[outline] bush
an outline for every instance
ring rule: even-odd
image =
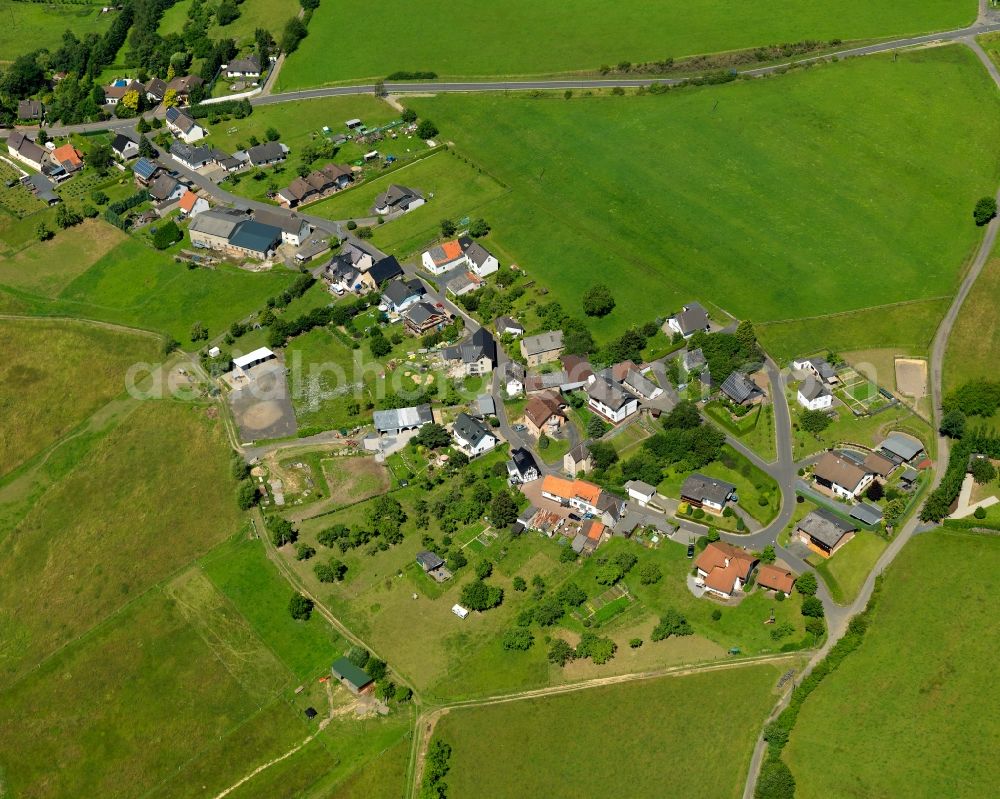
[[[611,312],[616,304],[609,288],[605,285],[601,284],[597,284],[588,289],[583,295],[582,300],[584,312],[587,316],[601,317],[605,316]]]
[[[505,633],[502,639],[502,645],[505,650],[512,651],[525,651],[531,648],[533,644],[534,638],[530,631],[522,627],[518,627],[509,630]]]
[[[297,620],[308,621],[311,615],[314,605],[313,601],[299,593],[295,593],[291,598],[288,606],[289,612],[293,619]]]
[[[512,586],[515,591],[522,592],[527,591],[527,584],[523,577],[519,576],[513,577]]]
[[[419,138],[426,140],[427,139],[431,139],[438,135],[439,131],[435,124],[431,120],[424,119],[419,124],[416,132]]]
[[[987,514],[985,509],[982,507],[978,507],[974,510],[973,517],[979,520],[985,519]]]
[[[683,615],[673,609],[668,609],[652,632],[651,639],[655,642],[674,636],[682,637],[694,634],[691,626]]]
[[[779,759],[772,759],[766,761],[762,767],[755,791],[755,799],[795,799],[795,780],[788,766]]]
[[[808,596],[802,601],[801,614],[804,616],[814,618],[821,618],[826,614],[821,600],[815,596]]]
[[[986,224],[997,215],[997,203],[994,197],[987,196],[979,199],[976,204],[973,214],[974,219],[977,226],[982,226]]]
[[[643,639],[639,638],[632,638],[629,642],[629,647],[635,649],[640,648],[643,644]]]
[[[715,608],[712,612],[711,616],[714,621],[719,621],[722,617],[722,613],[721,609]]]
[[[152,237],[152,243],[156,249],[162,250],[181,240],[182,234],[179,228],[173,220],[169,220],[165,223],[160,225],[156,230]]]
[[[659,566],[654,563],[647,563],[640,568],[639,575],[641,584],[646,585],[650,585],[659,582],[662,578],[662,572]]]
[[[315,548],[305,543],[299,543],[296,548],[296,560],[307,560],[313,557],[316,552]]]

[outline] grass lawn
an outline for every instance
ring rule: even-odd
[[[741,418],[734,419],[722,402],[714,401],[705,406],[706,415],[724,431],[733,435],[767,462],[775,461],[776,457],[776,442],[774,426],[773,406],[770,404],[758,406]]]
[[[573,98],[490,95],[413,98],[414,109],[435,120],[460,151],[512,189],[511,193],[481,211],[492,225],[494,248],[552,289],[549,297],[578,312],[580,288],[611,276],[617,309],[591,327],[600,339],[619,332],[632,323],[664,315],[696,297],[758,322],[828,314],[907,300],[940,298],[953,292],[960,270],[982,234],[969,219],[970,198],[992,193],[1000,173],[1000,160],[982,157],[982,145],[1000,134],[997,94],[974,55],[962,47],[944,47],[898,56],[855,59],[765,80],[682,90],[662,96]],[[952,120],[959,115],[972,121],[969,136],[954,142]],[[880,198],[891,196],[904,213],[889,213]],[[868,283],[872,262],[883,265],[877,283]],[[929,182],[939,186],[931,198],[925,190]],[[643,187],[638,207],[635,186]]]
[[[875,564],[887,545],[886,540],[871,532],[861,530],[829,559],[824,559],[817,555],[811,556],[809,561],[825,581],[834,600],[840,604],[848,604],[854,600]]]
[[[434,736],[452,745],[447,795],[459,799],[486,796],[498,798],[529,796],[616,796],[625,785],[628,797],[741,797],[744,774],[761,722],[775,699],[772,691],[780,672],[775,666],[752,666],[711,674],[670,677],[591,689],[558,696],[449,712],[438,723]],[[680,762],[697,763],[711,759],[711,769],[677,768]],[[740,696],[741,713],[732,715],[732,696]],[[699,735],[692,735],[691,721],[698,718]]]
[[[0,476],[9,473],[21,463],[64,435],[101,406],[125,390],[125,372],[135,362],[157,360],[162,347],[157,337],[119,332],[84,323],[28,319],[0,321],[0,334],[8,346],[7,358],[0,370],[0,416],[5,421],[0,428]]]
[[[438,238],[440,220],[446,218],[457,220],[467,216],[489,215],[489,202],[505,192],[505,188],[496,180],[464,162],[453,149],[437,153],[308,207],[310,213],[336,220],[373,216],[371,209],[375,198],[394,182],[417,189],[428,199],[427,204],[383,225],[374,226],[373,242],[382,249],[403,257],[414,253]]]
[[[792,399],[789,404],[792,415],[795,460],[800,460],[814,453],[845,442],[859,444],[868,447],[873,447],[882,441],[888,433],[896,430],[912,434],[924,442],[932,458],[937,442],[931,432],[929,425],[903,404],[871,416],[855,417],[851,411],[842,406],[837,407],[838,418],[819,434],[809,433],[798,428],[797,421],[802,408]]]
[[[184,564],[233,532],[238,518],[228,455],[220,425],[206,418],[205,408],[164,402],[144,402],[113,433],[98,442],[78,466],[37,501],[6,539],[7,553],[0,566],[0,683],[8,683],[54,650],[82,634]]]
[[[0,63],[11,61],[18,56],[40,48],[57,49],[62,43],[62,35],[69,28],[80,40],[93,33],[100,35],[106,31],[115,17],[114,13],[100,14],[100,5],[65,5],[57,3],[26,3],[13,0],[0,0],[0,19],[4,20],[0,36]]]
[[[997,353],[1000,349],[1000,322],[997,318],[996,310],[1000,294],[1000,256],[994,251],[963,305],[948,342],[943,373],[944,391],[948,392],[971,380],[984,378],[994,380],[996,371],[993,367]]]
[[[249,273],[234,267],[221,266],[215,269],[189,269],[172,261],[169,256],[151,249],[135,239],[129,238],[111,250],[61,292],[56,302],[42,307],[42,311],[94,318],[165,332],[188,346],[191,327],[194,322],[201,321],[208,329],[210,336],[218,335],[234,321],[262,308],[267,297],[278,293],[292,281],[294,275],[291,271],[279,268],[271,272]]]
[[[276,39],[280,39],[281,32],[285,23],[299,12],[299,5],[293,0],[246,0],[238,5],[239,17],[224,27],[214,23],[208,29],[208,36],[213,39],[233,38],[238,46],[251,46],[254,41],[254,31],[258,28],[263,28],[269,31]],[[159,34],[164,36],[172,33],[181,34],[188,15],[191,0],[182,0],[166,10],[158,28]]]
[[[341,6],[318,9],[309,25],[309,36],[289,59],[279,78],[282,91],[349,79],[383,77],[397,70],[433,70],[443,77],[502,76],[563,73],[570,71],[596,71],[601,65],[655,60],[810,39],[857,39],[950,29],[971,23],[976,17],[975,3],[932,0],[905,11],[885,1],[837,0],[820,6],[801,0],[789,0],[777,16],[759,3],[726,9],[708,0],[672,0],[651,6],[631,0],[611,9],[595,0],[582,0],[573,6],[572,25],[566,25],[563,6],[551,1],[512,0],[501,6],[486,8],[468,1],[426,0],[412,18],[388,20],[369,13],[361,0],[349,0]],[[392,47],[371,49],[329,46],[339,36],[345,19],[351,20],[352,30],[360,41],[391,41]],[[561,33],[555,38],[549,34],[556,28]]]
[[[798,798],[904,796],[925,799],[943,796],[966,799],[992,794],[1000,777],[1000,764],[994,754],[998,730],[997,715],[989,711],[997,704],[997,684],[993,676],[996,644],[995,575],[1000,567],[1000,539],[940,530],[914,537],[891,566],[863,644],[806,699],[783,756],[795,775]]]

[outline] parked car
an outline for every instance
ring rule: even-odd
[[[577,522],[581,521],[581,517],[578,515],[574,513],[570,513],[568,516],[569,519]]]
[[[514,424],[512,427],[513,430],[517,432],[523,432],[527,430],[526,426],[522,424]]]
[[[687,559],[693,559],[695,552],[695,543],[689,543],[687,549]]]

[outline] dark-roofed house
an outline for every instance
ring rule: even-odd
[[[467,341],[455,346],[448,347],[441,351],[441,359],[449,364],[450,369],[453,374],[465,376],[487,374],[497,365],[497,348],[495,340],[486,328],[479,327]]]
[[[875,452],[870,452],[864,459],[863,465],[865,469],[879,477],[885,480],[897,468],[897,464],[891,460]]]
[[[434,421],[431,407],[428,403],[418,406],[378,411],[373,412],[373,420],[376,432],[382,435],[395,435],[408,430],[416,430],[429,423]]]
[[[724,599],[728,599],[741,590],[746,583],[759,560],[743,549],[723,541],[715,541],[708,544],[698,557],[695,563],[697,574],[694,582],[706,590]]]
[[[742,372],[736,371],[729,375],[722,384],[721,391],[733,402],[739,405],[751,405],[763,400],[764,392]]]
[[[398,184],[391,184],[386,191],[376,197],[373,210],[380,215],[386,215],[392,213],[403,213],[423,205],[425,201],[421,194],[415,190]]]
[[[460,272],[445,283],[445,287],[447,292],[455,297],[459,297],[477,290],[482,286],[482,280],[472,271],[466,270]]]
[[[593,382],[587,387],[588,407],[596,412],[614,424],[619,424],[630,416],[638,411],[638,398],[629,393],[603,373],[596,376]]]
[[[176,94],[179,103],[183,105],[188,105],[190,101],[190,94],[192,89],[202,86],[205,81],[198,75],[177,76],[167,84],[167,90],[173,90]]]
[[[189,235],[194,246],[223,251],[226,250],[230,237],[237,226],[249,219],[248,213],[236,209],[220,208],[215,208],[198,215],[193,219],[189,227]]]
[[[706,359],[701,348],[686,351],[682,357],[682,365],[686,372],[690,373],[698,371],[702,369],[706,366]]]
[[[55,186],[52,181],[44,175],[40,174],[30,174],[27,179],[27,183],[35,197],[44,202],[49,206],[57,204],[62,199],[54,192]]]
[[[251,55],[236,59],[230,62],[222,68],[224,73],[227,78],[259,78],[261,75],[261,63],[256,53]]]
[[[18,101],[17,119],[27,121],[38,121],[42,119],[43,115],[43,106],[41,102],[35,99],[24,99]]]
[[[461,413],[456,417],[452,430],[454,439],[458,448],[470,458],[481,455],[495,448],[499,439],[480,421],[465,413]]]
[[[796,400],[800,405],[808,410],[826,410],[832,407],[833,395],[822,381],[813,377],[808,377],[799,384]]]
[[[496,416],[496,403],[493,397],[490,393],[482,393],[477,398],[472,408],[475,414],[478,418],[485,419],[492,416]]]
[[[494,326],[498,335],[508,334],[516,337],[524,335],[524,328],[521,323],[509,316],[502,316],[495,319]]]
[[[511,457],[507,464],[508,477],[511,484],[521,484],[531,482],[539,479],[540,473],[534,458],[526,448],[517,448],[511,451]]]
[[[279,228],[250,219],[239,224],[230,235],[227,249],[231,254],[248,256],[261,260],[267,260],[271,258],[282,242],[282,234]]]
[[[308,236],[312,231],[312,226],[304,219],[297,214],[275,209],[256,209],[254,213],[254,219],[261,223],[277,227],[281,232],[283,242],[292,246],[298,247]]]
[[[813,475],[816,486],[823,491],[831,495],[848,499],[854,499],[867,488],[874,476],[862,466],[833,452],[825,452],[814,467]]]
[[[548,391],[532,396],[525,405],[524,414],[524,422],[530,433],[538,438],[542,433],[551,435],[557,432],[563,425],[567,421],[564,402],[557,392]]]
[[[688,338],[696,332],[701,331],[707,332],[710,328],[708,314],[701,304],[696,302],[682,306],[682,311],[667,320],[669,332],[680,333],[684,338]]]
[[[391,280],[386,286],[382,295],[382,301],[392,313],[401,314],[421,299],[424,294],[424,286],[418,278],[408,280],[398,279]]]
[[[179,199],[184,193],[185,187],[172,177],[166,173],[162,173],[152,181],[148,187],[149,197],[158,204],[163,204],[172,202]]]
[[[363,284],[367,286],[370,291],[378,291],[385,282],[403,276],[403,270],[395,257],[390,255],[383,258],[373,264],[370,269],[362,273],[361,279]]]
[[[525,392],[526,371],[521,364],[514,361],[505,361],[502,367],[500,379],[505,388],[508,397],[515,397]]]
[[[10,133],[7,139],[7,149],[10,156],[40,171],[47,155],[47,151],[22,132],[15,130]]]
[[[464,253],[470,268],[475,274],[481,278],[498,271],[499,267],[498,259],[477,242],[474,241],[469,244]]]
[[[418,302],[407,309],[403,316],[404,327],[413,335],[422,335],[440,325],[448,323],[449,319],[444,311],[427,302]]]
[[[205,137],[206,131],[188,114],[176,107],[167,108],[165,117],[167,128],[186,143],[191,144]]]
[[[924,452],[924,448],[920,441],[914,437],[900,432],[893,432],[879,445],[879,452],[897,464],[904,463],[911,463]]]
[[[558,359],[563,350],[563,331],[551,331],[549,332],[523,338],[520,342],[520,350],[529,367],[541,365]]]
[[[594,467],[589,449],[585,443],[580,443],[571,449],[563,458],[563,470],[574,479],[577,475],[591,471]]]
[[[630,369],[622,382],[624,387],[635,394],[647,400],[654,399],[663,393],[661,388],[647,378],[636,369]]]
[[[345,657],[341,657],[332,664],[331,671],[334,678],[355,695],[366,692],[373,687],[374,681],[367,673]]]
[[[112,151],[119,160],[126,161],[138,156],[139,152],[139,144],[134,140],[120,133],[113,138],[111,145]]]
[[[249,147],[247,150],[247,157],[251,165],[255,167],[267,166],[284,161],[287,156],[287,147],[276,141],[269,141],[264,143]]]
[[[144,87],[147,99],[151,102],[159,104],[162,101],[167,90],[167,85],[165,81],[157,77],[152,77]]]
[[[698,507],[717,514],[721,513],[730,499],[735,495],[736,486],[725,481],[709,477],[699,473],[693,473],[684,480],[681,489],[681,500],[693,506]]]
[[[192,170],[196,170],[216,161],[215,153],[212,148],[205,146],[194,146],[180,141],[176,141],[171,144],[169,152],[172,158],[184,166]]]
[[[855,526],[832,513],[824,509],[818,509],[809,513],[799,522],[796,530],[795,537],[807,546],[812,551],[826,558],[831,556],[852,538],[857,530]]]
[[[154,162],[145,158],[141,158],[133,165],[132,170],[137,184],[143,186],[148,186],[150,182],[159,170],[159,166]]]

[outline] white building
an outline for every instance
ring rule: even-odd
[[[460,413],[453,424],[453,436],[459,449],[471,458],[481,455],[495,448],[499,440],[487,427],[477,420],[465,413]]]
[[[650,503],[655,496],[657,492],[655,487],[642,481],[630,480],[624,484],[630,499],[636,500],[640,506],[644,507]]]
[[[233,359],[234,372],[244,376],[251,368],[276,358],[275,354],[269,349],[264,346],[244,355]]]
[[[627,392],[617,384],[605,377],[598,375],[587,389],[589,407],[614,424],[619,424],[630,416],[638,411],[639,400]]]
[[[826,410],[832,407],[833,396],[823,383],[816,379],[807,379],[801,383],[797,391],[797,400],[799,404],[808,410]]]

